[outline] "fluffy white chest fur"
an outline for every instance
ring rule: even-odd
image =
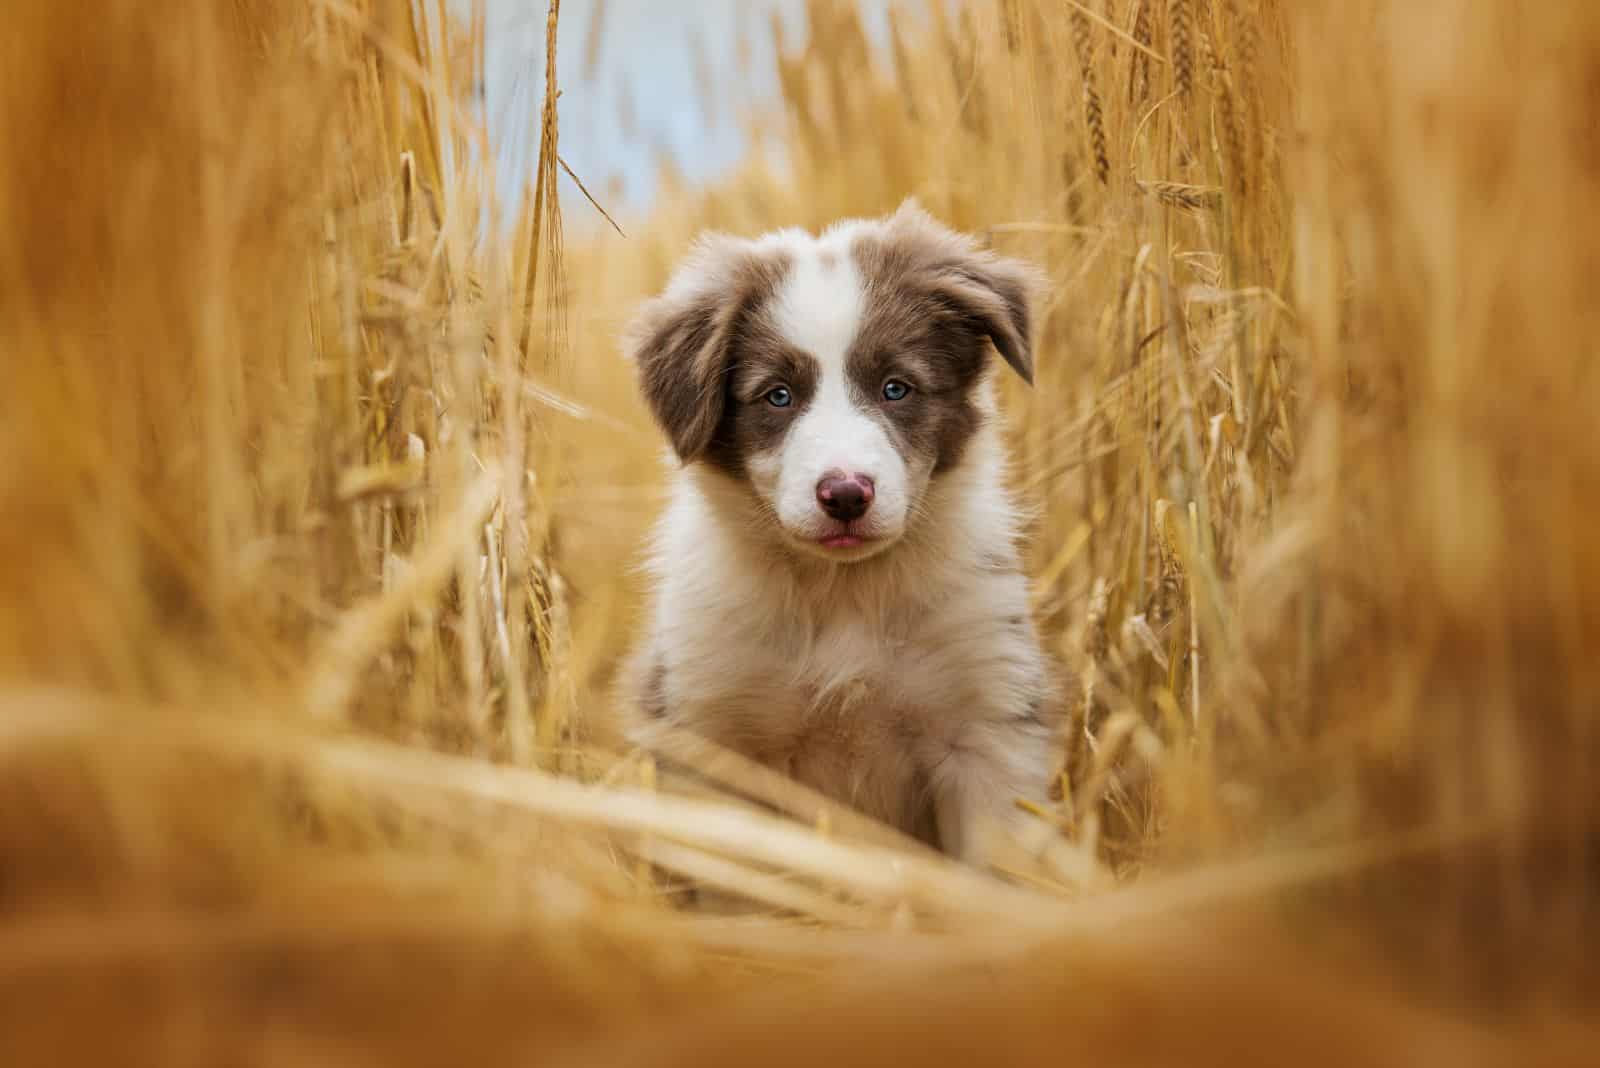
[[[648,560],[655,598],[648,631],[625,673],[642,741],[664,726],[687,730],[736,750],[867,814],[967,858],[980,853],[984,828],[1011,818],[1016,797],[1043,798],[1053,765],[1055,691],[1031,623],[992,397],[990,345],[1020,374],[1031,379],[1027,269],[985,253],[910,205],[885,220],[846,222],[816,237],[790,230],[751,242],[717,236],[702,242],[661,297],[646,306],[629,335],[644,391],[682,463]]]

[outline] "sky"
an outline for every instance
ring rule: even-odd
[[[561,6],[557,58],[561,155],[607,208],[632,214],[648,207],[656,186],[657,161],[666,153],[689,180],[710,181],[739,161],[746,148],[739,117],[777,100],[771,25],[775,16],[789,42],[803,41],[806,0],[564,0]],[[537,117],[543,99],[546,0],[487,0],[486,104],[500,169],[502,197],[509,197],[529,179],[537,152]],[[887,0],[866,0],[870,29],[876,34],[886,29]],[[570,219],[577,191],[564,176],[561,194]],[[747,43],[748,62],[740,63],[741,38]],[[701,92],[701,70],[713,89]]]

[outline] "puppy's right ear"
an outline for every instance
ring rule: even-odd
[[[700,238],[673,276],[663,293],[643,304],[624,334],[624,349],[637,365],[641,392],[680,460],[687,464],[699,458],[712,443],[726,404],[727,382],[746,323],[757,304],[773,288],[780,265],[758,252],[750,242],[722,234],[709,234]]]

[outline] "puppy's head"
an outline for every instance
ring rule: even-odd
[[[908,202],[887,219],[842,222],[815,238],[799,230],[781,231],[753,241],[714,234],[701,239],[660,296],[644,305],[626,335],[646,400],[684,464],[701,464],[749,488],[790,545],[841,562],[862,559],[888,548],[907,530],[931,482],[957,467],[984,414],[978,393],[993,348],[1022,379],[1032,382],[1030,295],[1039,282],[1031,266],[988,253]]]

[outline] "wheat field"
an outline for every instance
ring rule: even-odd
[[[758,121],[784,148],[707,185],[667,170],[651,211],[606,226],[563,168],[556,108],[546,105],[523,197],[501,204],[481,104],[483,4],[425,0],[101,0],[92,15],[70,4],[12,0],[0,44],[0,1018],[4,1064],[880,1064],[1577,1064],[1593,1057],[1600,913],[1600,512],[1600,6],[1487,0],[906,0],[880,56],[851,3],[809,0],[806,36],[781,42],[778,103]],[[616,343],[621,325],[703,227],[744,233],[889,210],[910,194],[947,222],[1049,270],[1035,389],[1007,380],[1003,400],[1042,634],[1074,678],[1059,803],[989,872],[956,867],[723,754],[701,754],[695,778],[661,770],[621,743],[611,677],[635,630],[640,542],[662,501],[663,453]],[[537,5],[551,51],[594,4]],[[745,899],[737,917],[685,906],[685,880]]]

